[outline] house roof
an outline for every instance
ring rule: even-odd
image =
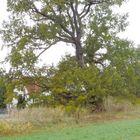
[[[27,89],[28,93],[36,93],[40,92],[41,88],[36,84],[28,84],[30,85],[26,85],[25,88]]]

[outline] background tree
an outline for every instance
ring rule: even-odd
[[[6,88],[4,82],[3,83],[2,79],[0,79],[0,109],[6,108],[5,99]]]
[[[0,109],[2,109],[6,108],[6,102],[5,104],[6,94],[6,88],[7,84],[6,86],[7,82],[7,78],[6,73],[3,69],[0,69]]]

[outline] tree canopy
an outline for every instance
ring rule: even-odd
[[[124,0],[71,0],[67,1],[63,0],[17,0],[8,0],[8,10],[11,14],[9,21],[5,22],[4,21],[2,33],[5,46],[11,47],[11,51],[9,55],[9,59],[13,67],[20,69],[22,66],[22,70],[32,66],[37,60],[39,56],[43,53],[49,48],[59,42],[63,42],[71,44],[75,49],[75,53],[77,62],[82,68],[85,64],[84,49],[87,45],[88,49],[93,48],[92,55],[95,63],[102,63],[94,60],[97,59],[97,52],[101,49],[110,47],[113,42],[113,38],[116,37],[117,33],[124,30],[124,28],[126,25],[126,15],[120,15],[117,13],[113,12],[113,6],[121,6]]]

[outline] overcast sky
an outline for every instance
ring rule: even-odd
[[[129,14],[129,19],[128,17],[129,25],[126,31],[124,32],[122,36],[129,39],[134,41],[136,45],[139,44],[140,44],[140,12],[140,0],[129,0],[129,2],[128,2],[121,7],[121,12],[126,13],[124,12],[128,12]],[[52,63],[56,64],[62,56],[64,56],[67,51],[67,53],[69,52],[74,53],[74,49],[70,48],[69,46],[65,46],[61,43],[56,46],[50,49],[43,57],[46,61],[47,64],[52,64]],[[6,5],[6,0],[1,0],[0,9],[0,24],[1,24],[3,20],[7,18]],[[6,50],[4,51],[0,51],[0,61],[2,61],[6,55],[7,51]],[[0,46],[2,43],[2,41],[0,41]]]

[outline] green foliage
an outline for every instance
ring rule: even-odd
[[[52,95],[57,103],[60,104],[67,106],[68,110],[71,109],[72,109],[73,111],[74,107],[79,107],[84,106],[89,103],[90,98],[94,96],[98,97],[99,98],[104,98],[102,97],[106,96],[105,89],[101,87],[101,82],[99,78],[99,74],[100,72],[94,65],[89,67],[82,68],[77,66],[73,58],[68,57],[67,60],[62,60],[59,65],[55,75],[52,77],[51,82],[51,89]]]
[[[110,59],[114,58],[114,56],[110,56],[115,50],[119,56],[119,52],[116,51],[118,47],[119,49],[120,47],[120,53],[124,53],[125,52],[121,52],[121,48],[126,47],[131,46],[130,42],[126,40],[121,40],[121,39],[117,37],[119,32],[121,32],[125,30],[125,28],[127,25],[128,24],[126,18],[127,20],[128,15],[127,14],[123,15],[115,14],[113,13],[112,9],[108,8],[107,7],[103,5],[104,6],[97,6],[95,12],[91,13],[90,17],[92,17],[90,21],[89,20],[89,25],[91,30],[87,34],[87,38],[84,43],[84,47],[83,49],[85,57],[85,62],[99,65],[104,66],[106,61],[110,61]]]
[[[131,99],[139,95],[140,90],[139,85],[140,81],[139,76],[139,50],[137,53],[133,47],[133,43],[125,39],[120,39],[117,34],[124,31],[127,24],[127,20],[128,14],[120,15],[113,11],[113,6],[121,6],[124,0],[114,0],[108,3],[104,2],[98,5],[94,5],[94,3],[87,1],[83,1],[76,0],[72,1],[58,0],[40,0],[36,1],[12,0],[8,0],[8,9],[12,15],[8,22],[4,22],[3,27],[5,27],[1,31],[5,45],[6,46],[11,48],[11,52],[7,58],[12,67],[13,79],[18,79],[7,83],[6,102],[10,102],[14,95],[12,91],[16,86],[19,87],[27,85],[31,82],[36,82],[41,88],[40,93],[46,92],[51,94],[48,96],[42,94],[36,95],[33,92],[30,96],[31,99],[36,100],[36,104],[40,104],[63,105],[67,106],[68,110],[74,110],[81,107],[90,105],[94,108],[100,109],[102,106],[103,99],[108,96],[119,96]],[[60,62],[56,68],[53,67],[49,68],[45,67],[40,68],[36,68],[36,64],[40,55],[53,45],[61,41],[75,46],[76,54],[74,57],[66,57]]]
[[[4,70],[0,69],[0,109],[7,107],[6,106],[5,102],[6,96],[5,97],[6,93],[6,85],[7,87],[6,83],[7,81],[6,77],[5,72]]]
[[[3,101],[5,101],[5,97],[3,96],[5,96],[6,88],[4,84],[4,82],[3,84],[0,80],[0,108],[5,108],[6,106],[5,102]]]
[[[102,107],[103,99],[109,96],[119,97],[124,98],[126,98],[134,102],[133,98],[134,100],[137,94],[138,96],[139,90],[139,79],[135,70],[136,65],[134,59],[133,61],[129,61],[129,57],[132,53],[131,57],[134,55],[133,50],[131,53],[131,49],[130,48],[130,53],[126,53],[129,55],[122,55],[122,57],[117,57],[122,61],[121,65],[118,65],[118,63],[114,61],[113,66],[111,63],[103,69],[91,64],[87,66],[84,68],[79,67],[76,63],[75,59],[72,57],[67,56],[67,57],[62,60],[59,64],[54,74],[50,80],[50,87],[51,95],[53,96],[54,100],[57,104],[61,104],[66,106],[69,111],[70,109],[74,110],[79,107],[86,106],[91,106],[93,110],[96,109],[101,109]]]

